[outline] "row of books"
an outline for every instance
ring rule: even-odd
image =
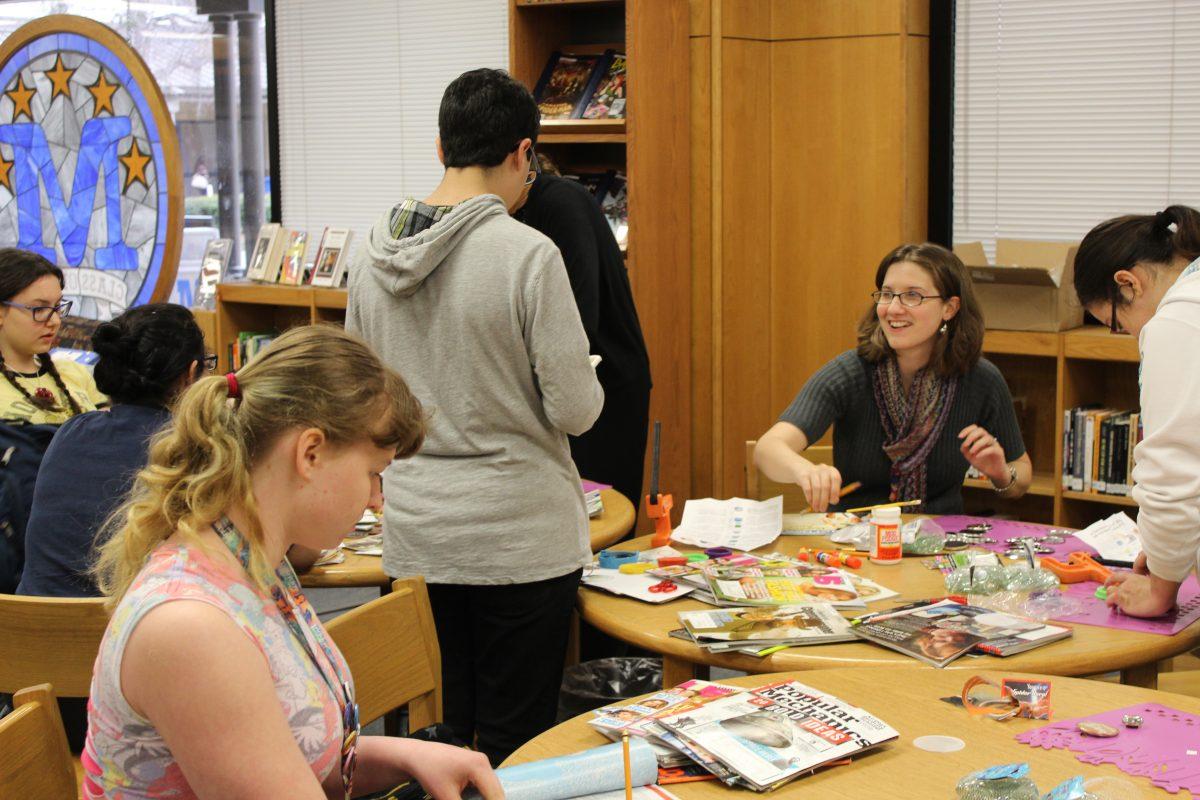
[[[556,51],[552,53],[534,91],[542,119],[621,119],[625,118],[627,56],[610,49],[601,54],[572,54]]]
[[[286,229],[276,222],[261,226],[247,269],[246,278],[255,281],[288,285],[307,285],[336,288],[345,285],[349,246],[352,238],[352,231],[347,228],[324,227],[312,264],[305,264],[308,236],[304,231]]]
[[[725,784],[766,792],[819,768],[859,754],[898,738],[898,732],[873,714],[796,680],[773,682],[748,690],[723,684],[694,679],[631,704],[597,709],[590,724],[605,737],[617,742],[625,735],[643,739],[653,747],[662,774],[665,769],[694,766]]]
[[[1126,496],[1131,492],[1134,448],[1143,439],[1143,429],[1139,412],[1118,410],[1091,405],[1064,410],[1062,487],[1066,490]]]
[[[628,239],[628,202],[627,179],[623,172],[616,170],[609,170],[604,172],[563,173],[563,177],[580,183],[589,189],[599,205],[620,247],[625,250]]]
[[[243,331],[238,334],[237,342],[229,344],[228,361],[232,366],[233,371],[237,371],[264,349],[276,338],[276,334],[270,333],[262,333]]]

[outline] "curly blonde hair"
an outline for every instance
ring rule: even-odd
[[[235,374],[241,397],[231,400],[227,377],[211,375],[196,382],[179,398],[170,424],[152,439],[147,466],[139,472],[127,501],[110,517],[105,529],[113,533],[100,548],[93,572],[111,608],[121,599],[153,550],[176,532],[189,542],[201,543],[200,532],[232,506],[241,505],[251,522],[245,534],[256,569],[265,566],[257,503],[251,483],[251,469],[284,432],[297,428],[319,428],[335,446],[369,440],[383,448],[395,448],[397,459],[414,454],[424,441],[425,421],[423,409],[400,375],[385,366],[363,341],[335,326],[315,325],[290,329]]]

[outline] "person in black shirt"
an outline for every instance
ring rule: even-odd
[[[582,477],[611,485],[638,507],[641,500],[651,383],[649,361],[622,253],[597,201],[583,184],[541,171],[514,216],[550,238],[561,252],[592,354],[602,356],[596,372],[605,394],[603,409],[593,428],[581,436],[569,438],[572,457]]]

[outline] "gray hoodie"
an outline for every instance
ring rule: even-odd
[[[591,560],[586,508],[566,437],[587,431],[600,413],[604,396],[588,358],[588,345],[559,251],[547,237],[511,218],[499,196],[482,195],[460,203],[428,229],[399,241],[391,237],[388,213],[376,223],[350,267],[347,329],[364,337],[383,360],[403,376],[429,415],[428,435],[419,454],[393,463],[385,475],[384,569],[390,576],[423,575],[430,583],[497,584],[533,582],[567,574]]]

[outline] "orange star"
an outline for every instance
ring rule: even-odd
[[[74,69],[66,69],[62,62],[61,54],[56,54],[56,62],[53,69],[43,73],[48,78],[49,78],[52,84],[52,93],[51,102],[60,95],[65,95],[69,100],[71,97],[70,86],[69,82],[76,70]]]
[[[148,188],[148,184],[145,172],[146,165],[151,161],[150,155],[141,152],[138,147],[137,140],[134,139],[128,152],[117,159],[126,167],[126,178],[123,191],[127,191],[135,180]]]
[[[22,113],[32,121],[32,112],[30,103],[36,92],[35,88],[26,87],[23,83],[23,77],[18,73],[16,86],[4,93],[14,104],[13,123]]]
[[[112,98],[119,85],[109,83],[101,68],[96,82],[86,88],[94,97],[94,110],[93,117],[97,117],[104,109],[111,115],[115,114],[112,103]]]
[[[3,154],[0,154],[0,184],[7,188],[10,194],[15,194],[11,182],[11,171],[15,161],[4,159]]]

